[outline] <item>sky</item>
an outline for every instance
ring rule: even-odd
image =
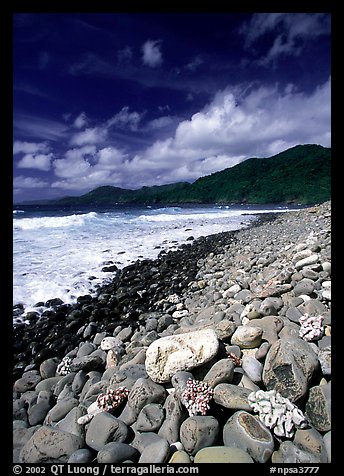
[[[327,13],[133,13],[39,13],[14,13],[13,18],[13,177],[14,202],[81,195],[103,184],[132,189],[183,181],[193,182],[198,178],[235,165],[251,157],[269,157],[298,144],[318,144],[331,147],[331,15]]]

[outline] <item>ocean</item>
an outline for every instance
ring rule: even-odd
[[[101,270],[105,267],[116,265],[119,269],[140,259],[156,258],[162,250],[175,250],[182,244],[206,235],[235,230],[248,226],[260,213],[289,211],[289,207],[269,206],[236,205],[168,206],[128,206],[116,205],[111,207],[96,207],[59,208],[51,206],[20,206],[13,210],[13,305],[22,304],[26,312],[33,311],[42,312],[46,307],[40,304],[54,298],[59,298],[66,303],[74,303],[78,296],[95,293],[98,286],[109,282],[114,274]]]

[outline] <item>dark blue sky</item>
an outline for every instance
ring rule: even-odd
[[[250,157],[270,156],[297,144],[314,143],[330,146],[331,25],[329,13],[227,13],[14,13],[13,39],[14,89],[14,187],[15,201],[82,194],[100,185],[111,185],[128,188],[182,181],[193,181],[199,177],[234,165]]]

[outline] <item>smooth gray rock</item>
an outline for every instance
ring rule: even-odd
[[[144,364],[132,364],[128,363],[124,365],[121,365],[120,369],[116,372],[110,380],[110,386],[124,386],[130,390],[131,390],[137,380],[141,378],[148,377]]]
[[[251,407],[248,401],[248,396],[252,390],[234,385],[232,384],[222,383],[217,385],[214,389],[214,394],[213,398],[216,403],[226,408],[233,410],[242,410],[251,411]]]
[[[319,463],[328,463],[328,456],[325,443],[323,438],[321,434],[314,428],[307,428],[305,429],[297,429],[294,436],[293,443],[305,451],[307,451],[314,455],[315,458],[318,458]]]
[[[97,370],[103,366],[103,359],[98,355],[87,355],[83,357],[78,357],[74,359],[73,360],[71,364],[71,371],[73,372],[77,372],[82,369],[86,372],[88,372],[92,370]]]
[[[138,459],[138,453],[136,449],[131,445],[119,442],[109,442],[98,452],[97,457],[97,463],[121,463],[127,460],[134,461]]]
[[[139,459],[138,463],[151,463],[155,464],[167,462],[170,454],[170,446],[166,439],[160,438],[161,439],[150,444],[145,447]]]
[[[299,338],[290,338],[278,339],[271,347],[267,354],[263,371],[263,382],[268,390],[274,389],[283,396],[294,402],[304,396],[308,390],[308,384],[317,369],[319,364],[317,356],[308,343]]]
[[[61,376],[57,376],[53,377],[50,377],[40,381],[36,386],[36,391],[40,392],[40,391],[44,390],[49,391],[54,391],[55,387],[59,381],[64,377]]]
[[[262,335],[262,339],[272,344],[278,339],[278,334],[282,329],[284,324],[282,319],[280,317],[272,315],[250,321],[250,326],[259,328],[263,331]]]
[[[57,422],[66,416],[72,408],[78,406],[79,402],[78,400],[74,398],[69,398],[71,399],[65,399],[58,401],[57,402],[49,411],[46,416],[45,421],[46,424],[52,424],[53,422]]]
[[[82,357],[84,357],[92,353],[97,347],[96,345],[90,342],[85,342],[80,345],[76,355],[77,358]]]
[[[22,376],[22,377],[15,381],[13,389],[16,392],[23,393],[29,390],[33,390],[36,386],[42,379],[41,375],[40,374],[37,370],[29,370],[31,371],[24,372]]]
[[[179,371],[174,374],[174,375],[171,380],[171,382],[173,386],[176,390],[178,396],[180,397],[183,392],[186,388],[188,379],[190,378],[193,379],[193,375],[191,372],[183,371]]]
[[[244,411],[237,411],[228,420],[224,426],[223,431],[223,437],[224,445],[226,446],[239,448],[247,452],[256,462],[263,463],[267,462],[270,458],[274,449],[274,440],[272,435],[268,428],[256,417]]]
[[[283,441],[280,445],[277,451],[274,451],[271,457],[272,464],[273,463],[319,463],[319,458],[315,456],[311,453],[303,449],[295,444],[291,441]]]
[[[77,464],[88,463],[92,462],[92,461],[94,457],[92,453],[89,449],[85,448],[83,448],[76,451],[69,457],[68,462],[69,463],[73,463]]]
[[[72,389],[75,395],[76,395],[80,394],[84,386],[88,379],[88,377],[85,371],[84,370],[80,370],[75,376],[72,385]]]
[[[26,443],[20,451],[20,462],[23,463],[66,463],[72,453],[81,448],[83,444],[83,439],[75,435],[46,426],[41,426]]]
[[[129,432],[127,425],[124,422],[107,412],[101,412],[93,417],[86,432],[86,442],[89,447],[98,451],[102,449],[105,445],[111,441],[122,443],[127,439]]]
[[[202,449],[197,452],[194,458],[194,464],[207,463],[254,463],[254,461],[249,454],[245,451],[239,448],[222,446],[214,446],[208,447]]]
[[[186,409],[182,404],[179,397],[174,393],[170,393],[167,397],[163,407],[166,413],[165,419],[163,423],[158,432],[158,435],[167,440],[170,444],[174,443],[179,440],[179,433],[180,427],[183,421],[188,417],[188,413]]]
[[[231,345],[237,345],[241,348],[252,348],[259,347],[261,343],[263,331],[261,328],[248,325],[246,326],[238,326],[233,334],[231,338]]]
[[[66,416],[56,423],[55,428],[74,434],[81,438],[85,437],[84,431],[84,427],[76,422],[79,418],[85,414],[85,410],[79,406],[75,406],[69,411]]]
[[[137,449],[138,452],[142,454],[142,453],[146,447],[154,443],[158,442],[163,438],[156,433],[154,432],[142,432],[142,433],[135,431],[134,426],[130,427],[134,430],[135,438],[131,441],[130,445]]]
[[[242,359],[242,367],[247,376],[251,379],[251,381],[257,384],[261,383],[262,379],[263,365],[257,359],[252,356],[248,355],[244,355]]]
[[[160,427],[165,417],[165,413],[162,404],[151,403],[144,406],[138,416],[136,423],[136,429],[141,432],[148,431],[157,431]]]
[[[128,401],[119,418],[128,425],[134,424],[140,412],[144,406],[150,403],[164,403],[166,396],[166,389],[161,385],[152,381],[150,378],[139,378],[133,386],[128,396]]]
[[[184,447],[184,448],[189,454],[194,455],[201,449],[205,447],[212,446],[216,441],[220,427],[219,422],[212,416],[191,416],[182,423],[180,429],[180,440]]]
[[[217,384],[222,383],[231,383],[233,379],[234,370],[235,364],[228,358],[222,359],[217,361],[206,374],[203,379],[204,382],[208,383],[210,387],[214,388]]]
[[[30,406],[27,412],[28,416],[28,419],[30,426],[34,426],[38,424],[42,424],[45,418],[51,407],[49,401],[42,401],[32,406]]]
[[[43,379],[49,378],[55,376],[57,367],[59,363],[59,359],[57,357],[53,357],[46,360],[45,360],[40,364],[39,371],[40,374]]]

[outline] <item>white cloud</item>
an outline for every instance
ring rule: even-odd
[[[87,125],[87,118],[85,112],[81,112],[74,121],[74,127],[80,129]]]
[[[50,148],[47,142],[41,142],[39,143],[35,142],[15,141],[13,145],[13,154],[23,153],[26,154],[34,154],[40,152],[44,153],[49,152]]]
[[[162,62],[163,60],[161,50],[161,41],[157,40],[156,41],[148,40],[143,44],[142,48],[143,54],[142,59],[143,63],[151,67],[155,67],[159,66]]]
[[[143,179],[154,174],[166,182],[174,182],[179,175],[188,180],[232,166],[244,159],[255,156],[264,157],[275,154],[297,144],[314,143],[330,146],[330,78],[325,84],[319,87],[311,94],[300,93],[290,85],[281,92],[278,87],[261,87],[253,89],[243,96],[238,88],[229,88],[218,93],[210,104],[201,111],[193,115],[191,119],[180,122],[173,137],[157,141],[140,154],[136,155],[133,160],[126,164],[128,171],[141,177],[143,184]]]
[[[95,127],[91,128],[88,128],[83,131],[77,133],[72,136],[70,140],[70,144],[73,145],[82,146],[88,144],[95,144],[102,143],[106,139],[107,133],[107,129],[103,127]]]
[[[17,164],[17,168],[29,168],[36,169],[44,171],[49,171],[51,167],[51,162],[53,159],[53,153],[47,154],[27,154],[23,156],[21,160]]]
[[[144,115],[139,113],[135,111],[129,113],[129,107],[125,106],[107,122],[107,127],[111,127],[113,126],[117,127],[121,129],[128,129],[132,131],[138,131],[138,126]]]
[[[313,143],[330,146],[331,134],[331,102],[330,97],[331,79],[308,94],[301,92],[292,83],[282,88],[277,84],[273,86],[259,86],[255,83],[249,85],[230,87],[218,92],[208,105],[187,120],[180,121],[172,116],[164,116],[140,125],[141,115],[124,108],[106,122],[73,135],[70,142],[74,145],[65,152],[62,158],[52,161],[56,180],[52,183],[52,188],[83,193],[96,187],[107,184],[130,188],[180,181],[192,181],[200,177],[232,166],[250,157],[268,157],[295,145]],[[146,133],[150,132],[161,139],[152,142],[149,146],[130,154],[128,149],[122,149],[111,140],[110,127],[119,125]],[[25,159],[30,164],[38,164],[37,155],[50,155],[42,152],[46,146],[42,143],[15,142],[14,150],[33,155]],[[166,137],[168,128],[174,131]],[[28,180],[27,187],[36,183]],[[159,133],[164,128],[164,136]]]

